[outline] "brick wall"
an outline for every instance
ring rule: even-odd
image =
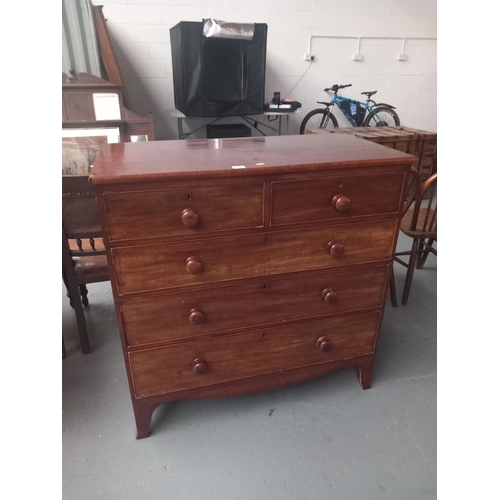
[[[144,115],[150,108],[154,115],[157,139],[177,139],[177,121],[166,112],[174,106],[174,102],[169,29],[180,21],[199,21],[208,17],[237,22],[263,22],[268,24],[266,84],[266,100],[271,100],[274,90],[302,103],[302,113],[290,118],[290,133],[297,133],[303,115],[317,106],[316,100],[327,100],[323,88],[335,84],[353,84],[342,95],[359,99],[363,91],[377,90],[375,100],[395,105],[403,125],[437,131],[437,85],[437,40],[427,40],[437,36],[437,0],[111,0],[99,2],[94,0],[94,5],[102,5],[120,65],[136,111]],[[311,52],[315,57],[313,63],[303,60],[312,35],[336,35],[356,38],[312,38]],[[203,124],[204,120],[190,119],[186,125],[188,130]],[[357,37],[363,61],[352,61],[358,46]],[[403,37],[406,61],[396,60],[403,47]],[[340,126],[348,126],[347,121],[336,111]],[[198,133],[195,137],[204,137],[203,133]],[[384,39],[369,37],[389,37]]]

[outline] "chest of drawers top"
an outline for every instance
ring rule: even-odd
[[[109,144],[102,147],[92,170],[91,181],[94,185],[184,179],[192,179],[212,177],[241,177],[273,173],[316,172],[327,169],[348,167],[356,170],[378,166],[407,165],[415,162],[415,157],[356,137],[338,134],[309,134],[294,136],[236,138],[199,140],[167,141]]]

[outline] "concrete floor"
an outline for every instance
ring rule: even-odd
[[[436,498],[436,378],[437,259],[430,254],[424,270],[416,270],[408,304],[393,309],[388,300],[375,363],[372,388],[363,392],[353,368],[348,368],[303,384],[259,394],[223,400],[175,402],[161,406],[154,413],[150,438],[135,440],[135,425],[109,283],[89,285],[90,308],[86,312],[92,352],[83,356],[79,349],[75,318],[64,291],[62,327],[68,355],[62,362],[62,458],[63,500],[93,499],[300,500],[344,499],[349,500],[423,500]],[[395,265],[399,303],[401,299],[405,268]],[[401,235],[398,248],[409,249],[408,239]]]

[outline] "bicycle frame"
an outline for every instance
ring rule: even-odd
[[[352,117],[346,113],[342,107],[338,104],[343,101],[348,102],[354,104],[358,104],[366,110],[365,116],[368,116],[369,113],[373,111],[373,107],[369,103],[376,104],[373,100],[369,99],[364,103],[360,101],[340,96],[335,93],[332,98],[330,103],[328,106],[330,113],[332,107],[336,104],[342,113],[353,127],[358,127],[358,126]],[[377,115],[375,115],[375,120],[380,121]]]

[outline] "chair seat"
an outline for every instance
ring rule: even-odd
[[[109,279],[109,272],[106,255],[97,255],[95,256],[73,257],[74,264],[74,271],[78,281],[85,279],[85,283],[89,283],[89,279],[97,281],[104,281]]]
[[[424,227],[429,225],[430,220],[434,219],[434,215],[435,211],[433,209],[429,209],[429,213],[422,211],[419,213],[417,222],[415,230],[410,229],[413,216],[413,209],[408,209],[408,210],[401,220],[401,225],[400,230],[406,235],[412,238],[426,238],[437,239],[437,228],[435,224],[432,231],[426,230],[424,232]]]

